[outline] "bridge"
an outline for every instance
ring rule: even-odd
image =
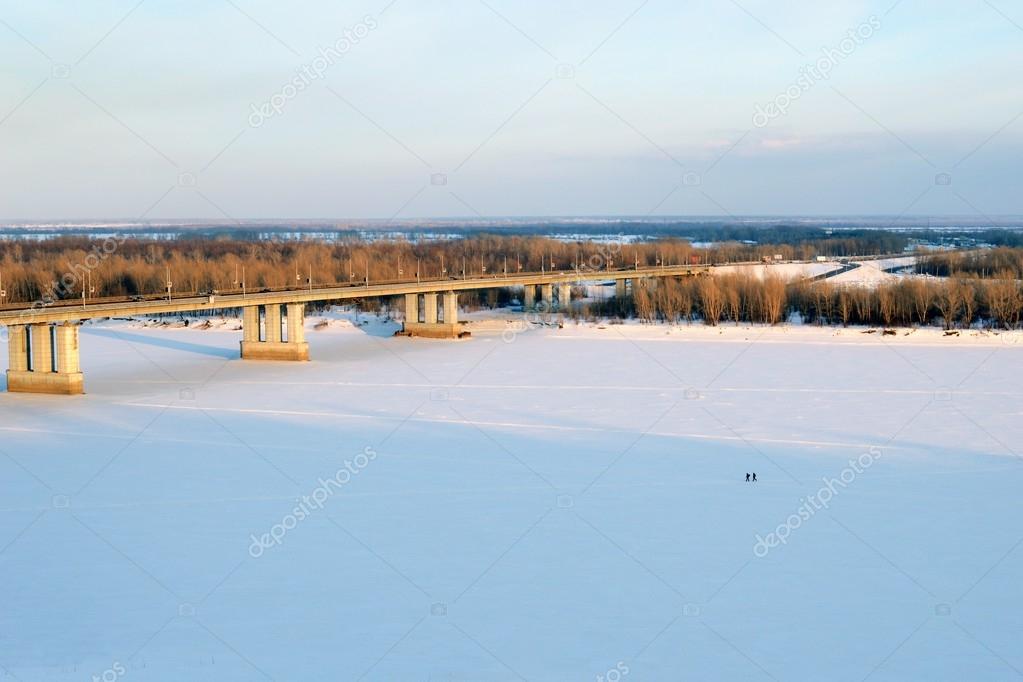
[[[242,310],[241,359],[251,360],[309,361],[309,350],[304,334],[306,303],[322,303],[371,298],[405,297],[405,318],[403,334],[436,338],[457,338],[466,335],[458,321],[458,292],[507,287],[523,287],[523,307],[530,311],[540,304],[548,311],[567,310],[571,300],[571,285],[580,281],[615,280],[617,297],[625,298],[630,281],[693,276],[708,273],[706,266],[661,266],[629,269],[502,274],[486,276],[374,283],[332,284],[290,289],[263,289],[254,293],[245,290],[201,295],[194,294],[82,300],[38,301],[29,305],[11,305],[0,308],[0,324],[8,329],[9,363],[7,373],[8,391],[72,395],[84,393],[84,376],[80,367],[79,325],[88,319],[236,309]]]

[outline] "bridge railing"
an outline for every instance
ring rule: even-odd
[[[261,294],[286,294],[344,289],[349,290],[418,284],[431,285],[446,282],[452,283],[487,280],[527,280],[570,276],[585,279],[633,273],[654,274],[658,271],[671,271],[682,269],[705,272],[709,265],[664,265],[637,268],[633,266],[611,270],[602,270],[583,268],[529,272],[468,273],[463,275],[442,277],[416,277],[375,280],[358,279],[352,281],[313,283],[300,286],[268,287],[264,286],[209,290],[200,290],[119,296],[52,299],[45,299],[0,305],[0,312],[18,312],[30,307],[41,309],[70,308],[100,305],[167,302],[221,296],[239,296]]]

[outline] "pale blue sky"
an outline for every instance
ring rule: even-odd
[[[976,216],[1023,213],[1020,187],[1023,132],[1023,5],[1015,0],[939,0],[791,2],[780,0],[611,1],[455,0],[390,0],[280,3],[267,0],[25,2],[4,0],[0,6],[0,212],[3,218],[360,218],[529,215],[960,214]],[[881,26],[765,127],[753,126],[753,113],[798,80],[801,70],[873,15]],[[286,101],[279,113],[252,127],[252,106],[270,100],[305,64],[368,16],[375,27],[307,88]],[[935,184],[936,175],[948,172],[953,184]],[[446,175],[446,184],[430,184],[434,174]]]

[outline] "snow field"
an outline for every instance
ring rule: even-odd
[[[310,363],[254,363],[237,361],[238,331],[147,328],[116,322],[85,326],[81,337],[87,396],[67,398],[0,393],[0,614],[0,679],[47,680],[93,679],[194,680],[594,680],[616,669],[627,679],[1013,680],[1023,665],[1020,531],[1018,527],[1021,347],[993,334],[947,339],[926,330],[884,338],[850,329],[572,325],[530,330],[505,340],[497,329],[457,342],[389,337],[396,325],[374,321],[360,327],[339,320],[318,332],[309,320]],[[842,473],[865,452],[878,455],[846,483]],[[756,538],[786,537],[758,557]]]

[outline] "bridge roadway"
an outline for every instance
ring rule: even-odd
[[[563,271],[464,278],[324,286],[290,289],[159,298],[141,300],[101,299],[78,303],[68,300],[47,304],[42,302],[0,309],[0,324],[7,328],[9,360],[7,375],[7,391],[61,394],[84,393],[84,380],[80,365],[78,323],[87,319],[233,309],[242,309],[241,359],[302,361],[310,359],[304,329],[306,303],[400,296],[405,296],[404,334],[440,338],[459,338],[467,334],[458,321],[458,292],[473,290],[522,286],[524,308],[534,309],[538,296],[547,310],[568,309],[573,282],[616,280],[616,296],[625,297],[628,281],[699,275],[710,271],[706,266],[667,266],[607,271]]]
[[[240,308],[257,305],[322,302],[431,293],[455,292],[494,288],[593,281],[620,280],[697,275],[709,272],[708,266],[665,266],[612,271],[559,271],[543,273],[527,273],[460,279],[441,279],[373,284],[347,284],[254,292],[217,294],[213,297],[185,294],[178,297],[147,298],[143,301],[126,301],[122,299],[94,299],[83,303],[64,300],[52,305],[37,303],[21,308],[0,308],[0,325],[19,325],[70,322],[103,317],[115,317]]]

